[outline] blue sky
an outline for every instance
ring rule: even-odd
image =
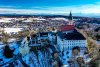
[[[67,15],[69,12],[70,11],[76,15],[82,14],[89,15],[87,14],[96,15],[100,14],[100,0],[1,0],[0,3],[0,14],[14,14],[12,13],[21,14],[62,14],[66,15],[65,14]]]

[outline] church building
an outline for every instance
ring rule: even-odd
[[[68,19],[68,21],[67,25],[64,25],[59,28],[59,31],[57,37],[57,44],[60,51],[62,51],[71,50],[72,48],[77,46],[83,49],[84,48],[86,48],[87,42],[86,38],[80,33],[75,29],[75,25],[73,21],[72,13],[70,12]]]

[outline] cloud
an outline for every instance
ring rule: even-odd
[[[16,8],[14,9],[19,8],[21,8],[21,6],[16,6],[18,7],[14,6],[6,5],[7,6],[3,5],[0,5],[0,8]]]
[[[97,2],[95,3],[100,5],[100,2]]]
[[[97,15],[100,14],[100,2],[98,2],[94,4],[78,5],[69,6],[57,7],[32,7],[29,9],[19,9],[12,6],[8,6],[4,7],[5,6],[0,6],[0,14],[14,14],[12,13],[21,14],[64,14],[64,15],[69,13],[69,11],[73,11],[71,12],[74,13],[78,14],[76,13],[80,14],[84,14],[88,15],[89,14],[93,14]]]

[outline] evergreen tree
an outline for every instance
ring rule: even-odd
[[[13,54],[14,50],[11,50],[8,44],[8,38],[10,37],[4,36],[3,39],[3,43],[5,44],[4,53],[3,53],[6,58],[12,58],[13,56]]]
[[[7,58],[12,58],[13,56],[13,51],[15,50],[11,50],[9,46],[7,44],[4,49],[4,56]]]

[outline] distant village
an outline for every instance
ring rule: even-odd
[[[19,17],[14,16],[8,17],[9,16],[4,16],[0,17],[0,66],[3,67],[26,67],[100,67],[100,57],[99,59],[100,53],[100,18],[79,17],[72,16],[72,13],[70,12],[69,16],[27,16],[29,17],[23,16],[17,16]]]

